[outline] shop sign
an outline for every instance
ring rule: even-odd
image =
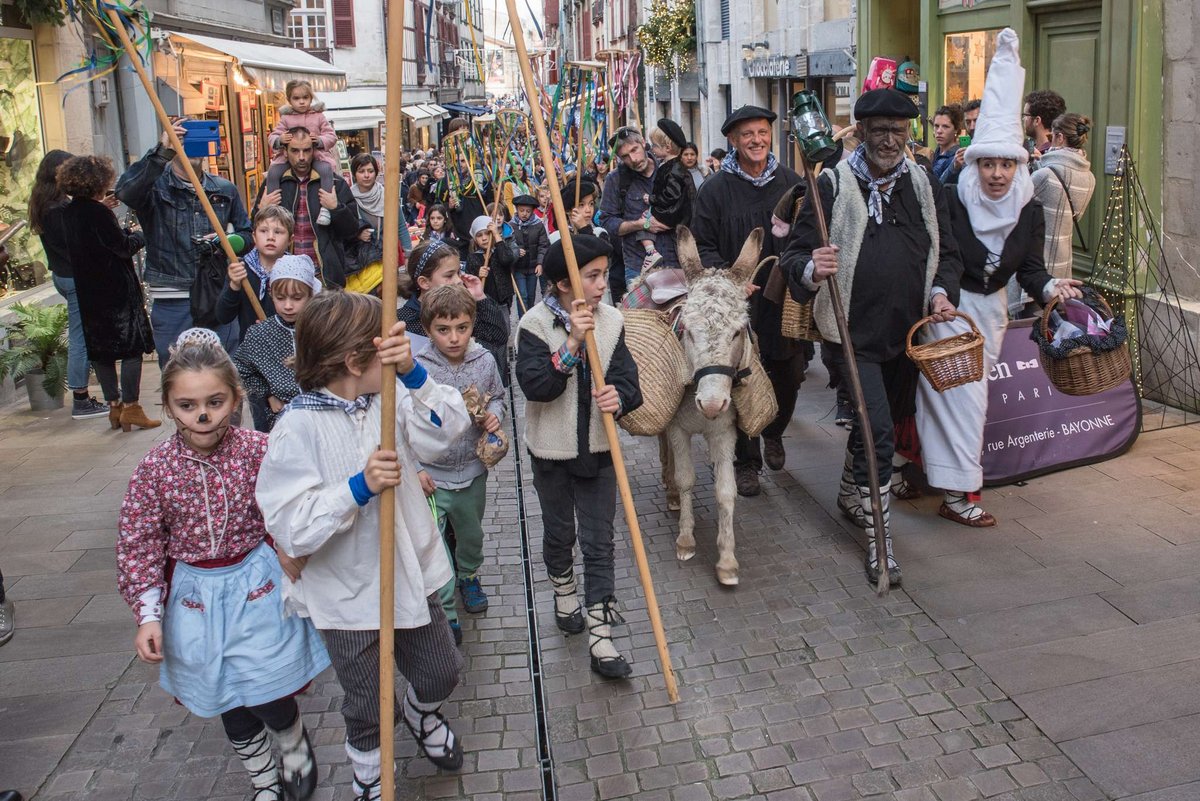
[[[815,77],[851,76],[856,74],[856,64],[852,55],[847,49],[840,48],[831,50],[817,51],[809,54],[807,58],[807,75]]]
[[[761,78],[769,79],[780,78],[801,78],[806,77],[805,60],[803,56],[774,55],[762,58],[757,58],[747,61],[743,61],[743,76],[754,79]]]

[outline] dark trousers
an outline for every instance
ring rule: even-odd
[[[585,604],[590,606],[614,595],[615,587],[614,554],[614,518],[616,507],[615,469],[609,464],[600,469],[597,476],[589,478],[573,476],[560,463],[535,457],[532,461],[535,487],[538,494],[543,520],[543,559],[550,575],[561,576],[573,568],[573,551],[577,538],[583,557]]]
[[[221,714],[222,722],[227,735],[231,741],[248,741],[262,731],[264,725],[275,731],[280,731],[288,728],[294,723],[299,715],[299,709],[294,697],[290,696],[264,704],[250,707],[239,707]]]
[[[891,480],[894,449],[894,418],[901,418],[912,413],[913,395],[915,391],[916,367],[903,353],[884,363],[857,361],[857,367],[872,431],[880,486],[886,488]],[[851,456],[855,485],[868,486],[869,475],[861,428],[856,418],[851,428],[847,448]],[[844,354],[840,348],[835,350],[831,347],[830,357],[843,376],[847,376]]]
[[[802,349],[791,358],[780,360],[762,360],[763,366],[771,381],[779,411],[776,417],[762,432],[762,437],[776,440],[781,438],[794,413],[798,392],[804,380],[808,359],[806,350]],[[749,467],[756,471],[761,470],[763,463],[760,438],[750,438],[739,430],[735,447],[734,468]]]
[[[379,630],[321,630],[321,634],[345,695],[342,706],[347,742],[359,751],[370,751],[380,747],[379,708]],[[394,653],[397,672],[410,683],[418,702],[437,703],[448,698],[458,683],[463,662],[438,596],[435,592],[427,598],[431,623],[414,629],[395,629]],[[398,703],[395,709],[396,720],[401,714]]]
[[[119,381],[115,362],[105,362],[93,361],[92,366],[100,383],[105,401],[110,402],[121,401],[128,404],[139,402],[140,384],[142,369],[142,361],[140,357],[121,359]]]

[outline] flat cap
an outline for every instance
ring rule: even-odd
[[[674,121],[668,118],[663,118],[658,121],[657,126],[667,137],[667,138],[681,150],[687,144],[687,139],[681,127]]]
[[[613,252],[609,242],[604,238],[590,234],[578,233],[571,236],[578,266],[581,270],[589,263],[599,258],[606,258]],[[542,268],[542,277],[553,283],[568,278],[568,270],[561,239],[551,245],[543,261]]]
[[[764,119],[769,123],[773,123],[778,118],[775,113],[767,109],[752,105],[745,105],[735,110],[727,117],[720,130],[723,136],[728,136],[733,129],[741,122],[749,120]]]
[[[537,199],[531,195],[523,194],[513,198],[512,203],[514,207],[521,206],[526,206],[535,207],[539,206]]]
[[[919,116],[919,110],[917,106],[908,95],[893,88],[880,88],[863,93],[855,103],[853,115],[856,120],[862,120],[873,117],[904,118],[912,119]]]

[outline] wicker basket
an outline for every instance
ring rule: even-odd
[[[688,380],[686,361],[682,346],[671,327],[666,313],[651,309],[622,309],[626,343],[637,366],[643,405],[617,419],[621,427],[635,436],[657,436],[664,431],[678,409]]]
[[[813,299],[803,304],[798,302],[786,295],[783,300],[781,333],[784,338],[820,342],[822,338],[814,320],[813,311]]]
[[[907,355],[917,366],[933,388],[940,392],[969,383],[982,380],[984,361],[984,338],[971,317],[961,312],[954,312],[954,316],[964,318],[972,329],[968,332],[925,344],[915,345],[912,338],[922,326],[931,321],[932,317],[925,317],[911,327],[907,337]]]
[[[770,379],[761,363],[757,346],[754,346],[750,368],[750,375],[732,389],[732,402],[735,409],[738,429],[751,438],[758,437],[761,433],[778,415],[778,405]]]
[[[1084,346],[1071,351],[1066,358],[1055,358],[1039,353],[1043,369],[1050,381],[1064,394],[1075,396],[1091,395],[1111,389],[1129,379],[1132,369],[1131,356],[1127,342],[1109,351],[1096,352]],[[1050,314],[1059,301],[1057,297],[1044,307],[1042,318],[1039,324],[1048,342],[1054,338],[1049,328]],[[1098,291],[1095,295],[1109,317],[1114,316],[1111,307]]]

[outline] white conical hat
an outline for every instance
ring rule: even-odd
[[[1022,163],[1028,162],[1028,153],[1024,146],[1024,130],[1022,124],[1025,72],[1020,62],[1018,35],[1010,28],[1004,28],[998,36],[996,50],[987,72],[981,107],[972,141],[965,153],[965,160],[970,163],[982,158],[1010,158]]]

